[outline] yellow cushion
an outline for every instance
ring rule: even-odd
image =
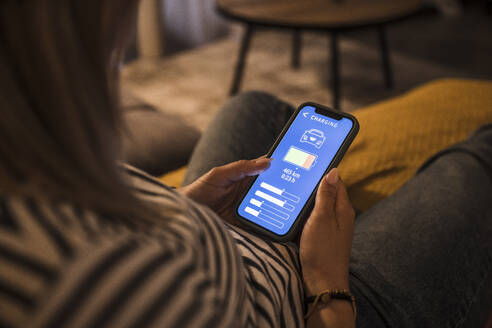
[[[175,170],[167,173],[161,177],[160,176],[160,180],[166,184],[166,185],[171,186],[177,187],[181,185],[183,181],[187,166],[185,166]]]
[[[453,79],[444,79],[428,83],[401,96],[366,107],[353,113],[360,121],[360,131],[352,146],[340,165],[340,173],[348,188],[353,205],[362,210],[366,210],[375,203],[391,194],[412,177],[420,165],[430,156],[440,150],[463,139],[472,131],[481,125],[492,121],[492,82],[488,81]],[[167,174],[161,178],[166,184],[178,186],[183,179],[185,168]]]
[[[347,185],[352,202],[358,209],[365,210],[375,203],[391,194],[415,174],[420,165],[429,157],[438,151],[465,138],[468,134],[483,124],[492,121],[492,81],[446,79],[430,82],[403,95],[359,110],[354,113],[360,123],[360,131],[351,148],[344,158],[340,166],[340,173]]]

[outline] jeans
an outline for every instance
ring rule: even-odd
[[[483,327],[492,307],[492,126],[485,126],[463,142],[437,154],[427,161],[415,176],[396,192],[356,218],[350,269],[350,287],[357,300],[358,311],[357,327]],[[214,167],[241,159],[253,159],[266,153],[295,109],[270,95],[258,92],[248,92],[231,99],[218,114],[200,140],[191,159],[184,184],[188,184]]]

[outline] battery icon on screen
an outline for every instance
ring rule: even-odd
[[[302,168],[309,170],[314,164],[317,157],[317,156],[295,147],[291,146],[288,151],[283,160],[290,163]]]

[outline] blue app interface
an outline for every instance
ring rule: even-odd
[[[288,232],[340,147],[353,126],[353,122],[349,119],[345,118],[338,120],[316,113],[313,106],[304,106],[271,156],[273,160],[269,169],[259,175],[242,202],[238,208],[239,215],[269,230],[278,235],[284,235]]]

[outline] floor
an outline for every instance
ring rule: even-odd
[[[378,44],[376,38],[376,31],[365,31],[343,35],[341,45],[342,109],[348,111],[400,94],[414,87],[434,79],[452,77],[492,79],[492,16],[487,16],[481,2],[466,6],[463,16],[452,18],[445,18],[432,11],[416,18],[392,25],[388,28],[389,42],[395,79],[395,89],[386,91],[383,84]],[[126,66],[123,72],[123,85],[143,100],[168,113],[182,117],[185,121],[201,130],[205,129],[213,115],[227,99],[240,39],[235,35],[194,50],[157,60],[137,60]],[[242,90],[261,90],[270,92],[296,105],[306,101],[313,101],[329,105],[333,103],[330,88],[328,35],[305,33],[303,38],[302,67],[297,70],[290,67],[291,33],[275,31],[265,31],[255,35],[248,60]]]

